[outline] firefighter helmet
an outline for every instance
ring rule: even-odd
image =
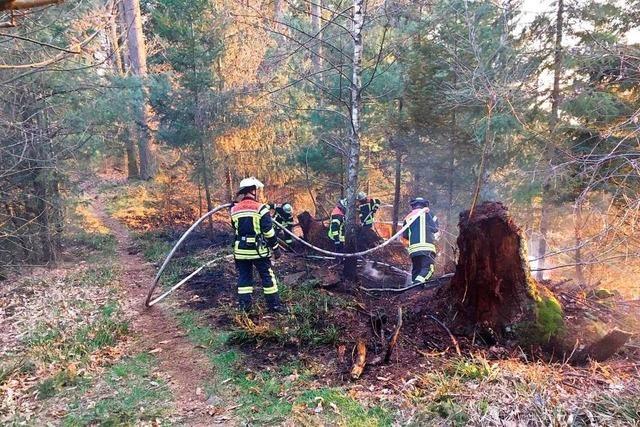
[[[238,194],[240,194],[245,193],[249,191],[253,188],[254,189],[264,188],[264,187],[263,183],[256,178],[254,177],[249,177],[241,180],[239,187]]]
[[[344,208],[348,207],[347,206],[347,199],[345,198],[339,200],[338,204]]]
[[[429,207],[429,201],[426,199],[422,197],[415,197],[410,201],[410,205],[412,208],[419,207]]]
[[[366,200],[367,196],[365,192],[361,191],[357,194],[357,199],[360,201]]]
[[[282,205],[282,209],[285,213],[290,214],[292,213],[292,207],[290,203],[286,203]]]

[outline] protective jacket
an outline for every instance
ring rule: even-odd
[[[284,204],[280,204],[270,203],[269,208],[275,211],[274,220],[286,228],[290,233],[293,229],[294,222],[292,213],[287,213],[283,208]],[[279,227],[275,226],[275,229],[277,238],[282,238],[287,245],[293,245],[293,238],[288,234],[281,230]]]
[[[332,210],[330,220],[330,224],[328,234],[329,238],[336,243],[345,243],[345,232],[344,228],[345,212],[344,208],[338,205]]]
[[[258,202],[248,194],[239,202],[234,205],[231,209],[231,219],[232,225],[235,231],[235,240],[233,250],[235,260],[249,260],[270,257],[271,251],[277,249],[278,245],[272,219],[269,213],[269,206]]]
[[[411,256],[424,255],[430,252],[434,254],[436,253],[435,241],[434,234],[438,232],[438,226],[437,217],[433,216],[429,213],[422,211],[422,207],[413,210],[405,217],[404,226],[414,218],[416,219],[403,234],[403,237],[409,241],[408,251]]]
[[[372,227],[374,220],[374,216],[381,204],[381,199],[368,199],[367,201],[359,205],[359,215],[362,226]]]

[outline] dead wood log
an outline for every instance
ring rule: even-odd
[[[356,350],[356,355],[351,371],[351,378],[354,380],[358,379],[362,374],[364,370],[366,363],[366,357],[367,351],[365,342],[361,339],[359,339],[356,345],[355,352]]]
[[[44,6],[63,2],[63,0],[0,0],[0,11],[9,10],[21,10]]]
[[[470,216],[468,211],[461,213],[459,223],[460,234],[457,240],[459,251],[459,259],[454,276],[449,286],[440,291],[453,300],[456,312],[456,325],[467,331],[486,328],[499,337],[511,330],[530,341],[541,343],[546,342],[563,329],[563,316],[560,304],[553,294],[534,280],[529,271],[526,243],[521,231],[511,218],[506,207],[500,202],[486,202],[476,207],[474,214]]]
[[[575,358],[575,363],[580,364],[586,363],[589,359],[600,362],[604,361],[611,357],[621,349],[634,334],[615,328],[614,329],[601,338],[585,348],[578,353]]]

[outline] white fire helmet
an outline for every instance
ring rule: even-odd
[[[286,204],[283,204],[282,208],[285,213],[290,214],[292,213],[292,208],[291,204],[287,203],[284,203]]]
[[[249,187],[254,187],[257,189],[265,188],[264,187],[263,183],[256,178],[254,177],[249,177],[241,180],[239,187],[238,193],[242,193],[244,189],[251,188]]]
[[[365,200],[367,197],[366,193],[362,191],[360,191],[357,195],[357,199],[360,201]]]

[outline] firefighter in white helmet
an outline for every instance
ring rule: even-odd
[[[235,234],[233,250],[238,277],[238,298],[240,310],[249,311],[252,306],[253,280],[253,267],[255,266],[261,278],[263,290],[268,309],[275,312],[283,312],[278,292],[278,286],[271,262],[271,255],[278,259],[281,255],[268,205],[260,203],[257,199],[257,190],[264,187],[262,183],[254,177],[242,179],[237,194],[239,199],[231,209],[231,219]]]

